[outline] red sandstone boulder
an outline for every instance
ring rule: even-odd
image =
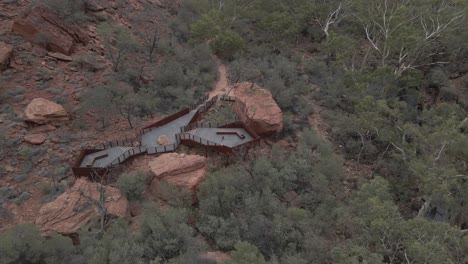
[[[46,135],[44,134],[33,134],[29,135],[26,135],[23,140],[33,145],[39,145],[43,143],[46,139]]]
[[[159,192],[159,181],[163,180],[164,181],[177,186],[185,187],[191,190],[195,190],[197,187],[206,176],[207,169],[205,157],[197,155],[189,155],[174,153],[170,153],[166,154],[163,154],[149,162],[150,169],[154,176],[150,183],[150,191],[153,195],[157,195]]]
[[[90,182],[84,179],[79,179],[75,182],[74,186],[61,195],[55,200],[42,206],[35,223],[40,226],[43,232],[48,232],[52,231],[64,234],[72,234],[77,232],[80,228],[93,222],[99,220],[99,207],[97,206],[100,196],[100,183]],[[128,215],[129,209],[129,204],[127,200],[120,190],[109,186],[104,186],[105,207],[107,211],[107,216],[116,217],[123,217]]]
[[[64,108],[60,105],[51,101],[41,98],[35,98],[30,102],[26,108],[25,113],[27,121],[33,122],[38,124],[42,124],[60,122],[67,122],[69,119],[68,114]]]
[[[236,98],[236,101],[234,105],[234,110],[241,120],[245,122],[260,135],[267,136],[281,131],[283,127],[283,115],[282,111],[276,103],[272,96],[270,91],[255,84],[244,82],[246,83],[240,83],[234,90],[234,94]]]
[[[0,71],[5,69],[8,67],[10,60],[10,59],[12,52],[12,47],[2,42],[0,42]]]
[[[54,52],[59,52],[69,56],[73,52],[73,48],[76,43],[81,43],[86,44],[89,40],[88,35],[76,25],[72,25],[62,20],[59,15],[44,5],[39,4],[29,9],[14,21],[11,31],[13,33],[19,34],[31,42],[41,45],[48,50]]]

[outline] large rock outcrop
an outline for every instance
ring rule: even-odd
[[[3,70],[8,67],[10,59],[12,52],[12,47],[2,42],[0,42],[0,71]]]
[[[32,122],[39,124],[54,123],[59,123],[68,122],[69,118],[68,114],[64,108],[60,105],[51,101],[41,98],[34,98],[28,105],[25,110],[26,120]]]
[[[90,223],[94,220],[98,220],[100,215],[97,203],[100,197],[100,183],[90,182],[84,179],[79,179],[75,182],[74,186],[61,195],[55,200],[42,206],[35,223],[40,226],[43,232],[47,232],[52,231],[64,234],[72,234],[77,232],[80,228]],[[128,215],[129,209],[129,205],[128,201],[119,189],[107,186],[104,186],[105,190],[105,205],[107,212],[107,216],[116,217],[123,217]]]
[[[73,52],[73,48],[76,43],[81,43],[86,44],[89,40],[89,36],[77,26],[66,22],[58,15],[53,11],[44,5],[38,4],[29,9],[25,12],[17,19],[15,20],[11,29],[11,32],[18,34],[30,41],[42,46],[48,50],[54,52],[59,52],[69,56]]]
[[[281,131],[283,127],[283,113],[273,98],[270,91],[255,84],[244,82],[246,83],[240,83],[234,90],[234,94],[236,98],[236,101],[234,105],[234,110],[241,120],[245,122],[260,135],[267,136]]]
[[[185,187],[191,190],[195,190],[200,183],[206,176],[207,169],[205,157],[197,155],[189,155],[174,153],[167,153],[156,158],[149,162],[150,169],[154,176],[150,184],[150,192],[154,195],[158,195],[159,191],[159,181],[165,181],[173,185]]]

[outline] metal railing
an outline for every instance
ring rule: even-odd
[[[106,149],[114,147],[138,147],[140,144],[138,138],[126,138],[122,140],[115,140],[106,142],[93,147],[93,149]]]
[[[120,164],[130,157],[144,153],[147,151],[147,148],[143,146],[140,146],[126,151],[109,164],[107,167],[111,167]]]
[[[197,109],[200,105],[207,101],[209,97],[207,96],[209,95],[206,95],[202,97],[197,100],[196,103],[192,104],[193,105],[189,106],[190,111]]]
[[[133,147],[123,153],[114,160],[105,168],[97,168],[104,169],[113,167],[122,163],[130,157],[144,153],[153,154],[171,152],[175,151],[181,143],[182,140],[187,140],[187,143],[204,145],[214,150],[232,153],[232,151],[241,149],[257,143],[260,137],[254,133],[254,140],[232,148],[200,137],[186,132],[198,128],[208,128],[231,127],[230,124],[237,126],[235,119],[234,123],[230,122],[211,122],[205,123],[197,122],[205,112],[207,112],[218,100],[235,102],[236,97],[226,95],[216,96],[210,99],[207,95],[202,97],[189,107],[159,121],[139,131],[135,138],[127,138],[120,140],[109,141],[94,147],[88,151],[94,152],[105,149],[116,147]],[[195,114],[186,126],[180,127],[180,133],[175,133],[176,141],[173,145],[159,146],[147,148],[146,146],[141,146],[141,136],[151,130],[164,125],[180,117],[190,113],[192,110],[196,110]],[[75,172],[75,170],[89,170],[95,168],[80,168],[77,160],[74,169],[75,175],[81,175],[86,173],[79,171]],[[80,162],[87,153],[83,152],[80,156]]]
[[[209,109],[215,102],[217,99],[217,97],[210,100],[208,100],[208,96],[205,96],[198,99],[195,104],[193,104],[187,108],[184,109],[176,113],[166,117],[140,130],[139,133],[140,136],[151,131],[155,129],[163,126],[179,118],[188,114],[193,110],[197,110],[197,112],[191,120],[190,122],[197,119],[199,117],[200,113],[205,111]]]
[[[233,120],[221,122],[198,122],[192,123],[186,126],[182,127],[181,128],[181,133],[190,131],[191,130],[198,128],[220,128],[227,125],[237,121],[239,120],[236,118]]]
[[[176,150],[178,146],[178,144],[171,144],[169,145],[159,146],[147,148],[147,153],[150,154],[154,154],[163,153],[172,152]]]
[[[215,96],[209,100],[208,101],[208,96],[206,96],[200,99],[206,99],[204,100],[199,100],[199,102],[197,102],[197,104],[192,105],[190,109],[192,110],[197,109],[198,109],[198,112],[204,112],[206,111],[217,101],[218,97],[219,96]]]
[[[207,146],[225,146],[209,140],[204,139],[195,135],[188,133],[184,133],[176,135],[182,140],[191,140],[200,144]]]
[[[229,96],[225,94],[221,96],[220,99],[222,101],[227,101],[234,102],[236,101],[236,97],[232,96]]]

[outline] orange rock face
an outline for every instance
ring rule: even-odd
[[[100,183],[89,182],[84,179],[78,179],[75,183],[73,187],[61,195],[55,200],[43,206],[39,211],[39,215],[36,220],[36,224],[40,226],[43,232],[47,232],[52,231],[64,234],[71,234],[76,233],[79,229],[95,220],[99,219],[99,208],[96,204],[100,197]],[[104,186],[105,190],[105,205],[108,216],[121,217],[127,216],[129,211],[129,205],[128,201],[119,189],[107,186]]]
[[[42,124],[60,122],[67,122],[69,119],[68,114],[64,108],[60,105],[51,101],[41,98],[35,98],[30,102],[26,108],[25,113],[27,120],[38,124]]]
[[[240,83],[234,90],[234,94],[236,98],[236,101],[234,105],[234,110],[238,116],[260,135],[267,136],[281,131],[283,127],[283,115],[282,111],[276,103],[272,96],[270,91],[255,84],[247,83]]]
[[[0,71],[6,68],[9,64],[10,59],[12,52],[12,47],[2,42],[0,42]]]
[[[157,196],[159,188],[159,181],[162,180],[174,185],[179,186],[186,187],[191,190],[195,190],[200,183],[206,176],[207,169],[206,164],[206,158],[198,155],[187,155],[175,153],[167,153],[169,154],[164,154],[156,158],[149,162],[149,166],[154,176],[149,187],[152,194]]]
[[[73,46],[77,43],[87,43],[89,39],[88,35],[76,25],[69,25],[58,16],[58,15],[48,8],[40,4],[31,8],[14,21],[11,31],[13,33],[19,34],[28,40],[43,46],[48,50],[54,52],[59,52],[69,56],[73,51]]]

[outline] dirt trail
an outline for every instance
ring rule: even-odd
[[[345,176],[345,178],[343,182],[345,186],[345,193],[348,193],[352,190],[356,189],[358,180],[362,178],[372,178],[374,168],[370,165],[359,163],[354,159],[348,159],[344,161],[343,165]],[[308,100],[309,104],[313,107],[314,112],[309,116],[308,120],[309,124],[324,141],[332,142],[331,135],[330,137],[329,130],[330,128],[326,122],[323,116],[323,107],[318,104],[315,100]],[[340,145],[336,150],[337,155],[343,156],[343,146]]]
[[[219,95],[224,94],[228,92],[230,88],[230,85],[227,76],[227,70],[225,65],[218,62],[218,80],[213,89],[209,94],[209,98],[211,98],[217,95]]]
[[[309,124],[317,133],[319,135],[325,140],[330,140],[328,130],[327,132],[327,127],[326,123],[323,118],[322,113],[323,110],[321,106],[317,104],[314,100],[310,100],[309,103],[313,108],[313,114],[310,115],[308,119]]]

